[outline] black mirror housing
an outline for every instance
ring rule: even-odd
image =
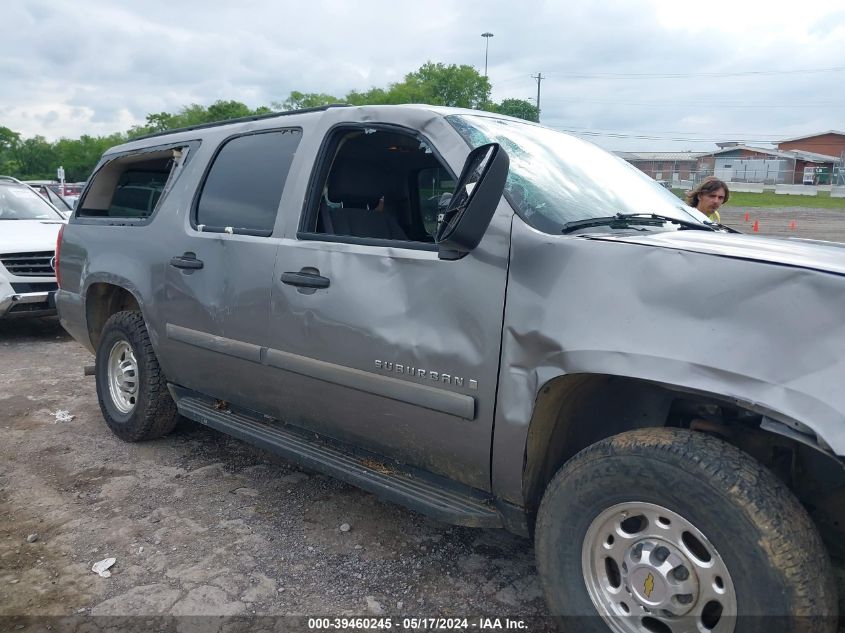
[[[489,224],[503,194],[509,168],[509,158],[499,144],[491,143],[479,147],[472,151],[465,162],[456,188],[438,226],[436,241],[440,259],[458,259],[478,246]]]

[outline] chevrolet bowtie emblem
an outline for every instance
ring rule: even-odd
[[[644,587],[644,593],[647,598],[651,598],[650,597],[654,589],[654,579],[653,574],[649,573],[645,580]]]

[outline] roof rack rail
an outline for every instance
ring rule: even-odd
[[[10,176],[0,175],[0,180],[19,184],[23,184],[21,181],[15,178]]]
[[[327,110],[331,108],[344,107],[350,107],[351,104],[341,103],[337,103],[315,107],[257,115],[253,115],[225,120],[166,130],[131,138],[128,142],[173,134],[183,132],[210,128],[237,123],[260,120],[284,116],[308,113]]]

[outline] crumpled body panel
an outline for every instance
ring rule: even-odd
[[[693,231],[607,239],[548,235],[534,230],[514,217],[510,272],[502,351],[502,367],[494,443],[494,491],[507,498],[520,499],[525,440],[535,400],[542,385],[561,374],[606,374],[648,380],[689,391],[720,395],[783,422],[799,421],[813,429],[838,455],[845,455],[845,318],[845,269],[840,249],[805,243],[795,250],[790,242]],[[811,269],[820,262],[828,271]],[[757,250],[748,240],[759,239]]]

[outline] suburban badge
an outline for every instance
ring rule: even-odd
[[[468,379],[448,373],[428,370],[423,368],[419,368],[412,365],[395,363],[390,361],[374,360],[376,368],[384,372],[391,373],[397,373],[424,379],[440,383],[477,390],[478,388],[478,382],[474,379]]]

